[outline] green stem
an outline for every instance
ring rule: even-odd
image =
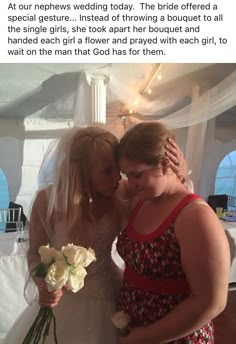
[[[55,344],[59,344],[58,343],[56,332],[56,319],[54,313],[53,315],[53,328]]]
[[[37,316],[23,341],[22,344],[38,344],[41,338],[43,338],[43,343],[45,343],[46,338],[49,334],[49,332],[52,320],[53,320],[53,331],[55,344],[58,344],[56,333],[56,319],[53,313],[53,311],[51,307],[40,307],[40,309]]]
[[[35,331],[35,329],[37,329],[41,319],[42,315],[42,311],[43,311],[42,307],[41,307],[38,314],[29,330],[27,334],[22,343],[23,344],[29,344],[31,339],[33,338]]]

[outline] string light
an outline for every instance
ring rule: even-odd
[[[125,112],[124,115],[123,113],[121,117],[122,125],[125,132],[126,130],[127,122],[126,124],[127,116]]]

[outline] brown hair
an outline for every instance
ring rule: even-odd
[[[161,159],[164,155],[165,151],[165,146],[168,138],[173,138],[174,136],[164,125],[159,122],[144,122],[134,126],[126,132],[120,141],[119,150],[119,156],[127,157],[127,159],[150,165],[157,166]]]

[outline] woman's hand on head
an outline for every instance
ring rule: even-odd
[[[51,292],[48,291],[46,282],[41,278],[37,278],[37,281],[35,281],[37,285],[39,293],[39,303],[41,306],[45,306],[54,307],[58,304],[63,294],[63,289],[59,289]]]
[[[169,165],[176,174],[181,181],[183,181],[183,179],[187,179],[188,175],[188,167],[186,161],[182,152],[179,147],[173,139],[169,138],[167,143],[165,147],[166,149],[166,153],[165,153],[169,160]]]

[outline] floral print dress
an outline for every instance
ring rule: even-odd
[[[182,301],[189,296],[190,290],[181,264],[180,253],[180,249],[175,235],[174,226],[174,221],[177,216],[183,207],[200,196],[194,194],[187,194],[159,227],[152,233],[145,235],[139,233],[134,230],[133,225],[134,219],[143,203],[142,200],[137,204],[132,213],[128,224],[126,230],[120,233],[117,244],[117,248],[120,255],[126,263],[126,268],[124,274],[124,281],[119,300],[119,309],[123,310],[130,315],[130,324],[132,327],[142,325],[148,325],[163,317]],[[199,330],[187,336],[169,343],[182,344],[206,343],[210,344],[214,343],[213,330],[213,324],[209,322]]]

